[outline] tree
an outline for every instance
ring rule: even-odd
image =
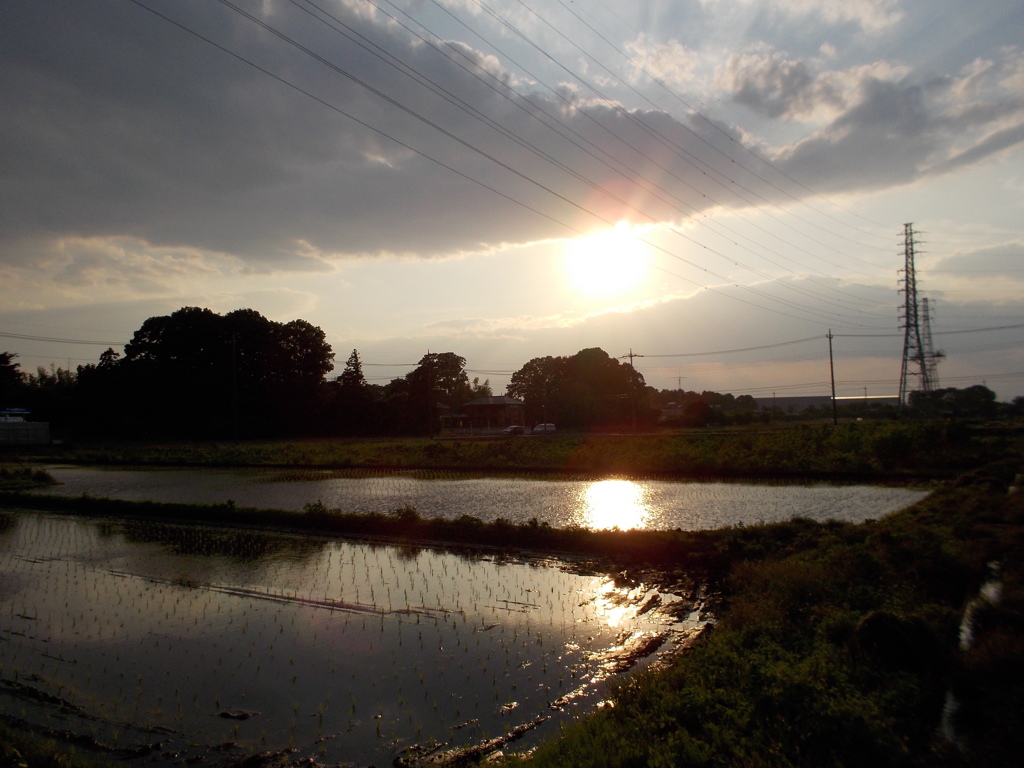
[[[422,397],[429,396],[449,407],[457,407],[472,398],[472,393],[465,367],[465,358],[451,352],[428,353],[421,358],[416,369],[407,374],[406,378],[412,386],[414,394]]]
[[[147,424],[161,432],[199,436],[234,433],[239,422],[248,434],[300,432],[318,423],[319,397],[325,374],[333,367],[333,353],[322,330],[301,319],[283,324],[271,321],[252,309],[240,309],[222,316],[207,309],[187,306],[167,316],[152,317],[146,320],[125,348],[125,356],[119,368],[132,393],[132,420]]]
[[[645,380],[632,366],[622,364],[598,347],[580,351],[571,357],[554,357],[534,358],[512,375],[508,389],[510,395],[523,400],[527,406],[527,418],[534,422],[551,421],[570,428],[588,429],[602,427],[629,428],[635,418],[641,423],[649,420]]]
[[[24,383],[24,394],[28,400],[27,405],[36,420],[50,422],[62,426],[72,424],[76,414],[77,381],[75,373],[69,370],[51,365],[49,369],[38,366],[36,373],[26,375]]]
[[[547,403],[550,396],[556,392],[562,378],[560,361],[565,359],[549,357],[534,358],[512,374],[507,390],[508,395],[524,401],[529,408],[538,407]]]
[[[482,385],[479,381],[479,377],[474,377],[471,387],[473,398],[475,399],[494,396],[491,386],[489,384],[489,380],[485,379]]]
[[[303,320],[293,320],[286,324],[273,324],[275,347],[275,357],[271,375],[277,380],[300,386],[319,385],[327,374],[333,367],[334,354],[326,340],[326,336],[322,329]]]
[[[357,350],[353,349],[352,353],[346,363],[345,368],[338,380],[342,387],[346,389],[354,389],[363,388],[367,385],[363,374],[361,361]]]
[[[910,393],[909,404],[911,409],[916,415],[933,418],[947,416],[959,418],[992,418],[997,411],[995,392],[982,385],[974,385],[965,389],[947,388],[929,391],[915,391]]]
[[[24,376],[20,369],[20,364],[13,361],[17,357],[17,353],[3,352],[0,355],[0,407],[10,407],[15,405],[15,401],[20,395],[24,381]]]
[[[428,353],[422,357],[416,368],[408,373],[401,384],[395,381],[389,385],[390,395],[389,400],[396,409],[396,413],[406,429],[433,434],[439,430],[442,410],[453,410],[472,399],[472,391],[465,368],[465,358],[451,352],[438,353]]]
[[[383,429],[375,397],[375,390],[371,389],[364,377],[358,351],[353,349],[341,374],[332,388],[330,411],[335,429],[343,433],[363,433]]]

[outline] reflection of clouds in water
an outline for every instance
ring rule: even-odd
[[[626,480],[605,480],[591,483],[581,494],[580,507],[577,511],[577,518],[583,526],[593,529],[604,529],[617,528],[624,530],[647,527],[650,511],[646,503],[645,489],[637,483]]]

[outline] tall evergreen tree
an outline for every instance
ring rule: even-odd
[[[353,349],[352,353],[348,359],[341,375],[338,379],[343,388],[358,388],[365,387],[367,383],[363,374],[361,361],[357,350]]]

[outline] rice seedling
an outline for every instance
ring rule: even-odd
[[[376,742],[386,739],[412,740],[462,721],[462,710],[470,706],[492,731],[502,728],[500,714],[480,708],[480,680],[486,680],[487,699],[497,706],[516,700],[531,710],[548,706],[548,694],[535,680],[556,688],[555,673],[576,625],[556,597],[577,591],[587,596],[594,588],[592,577],[557,573],[523,564],[420,550],[411,558],[393,547],[337,543],[327,546],[321,558],[295,561],[240,559],[237,552],[187,556],[191,567],[208,574],[182,581],[176,552],[131,554],[134,544],[116,535],[88,542],[92,563],[114,557],[117,566],[58,572],[63,589],[45,600],[55,618],[46,629],[54,638],[74,632],[96,644],[97,652],[88,660],[79,644],[63,645],[60,652],[81,662],[68,678],[97,698],[103,712],[136,722],[141,714],[213,744],[230,737],[255,749],[270,744],[318,744],[317,754],[336,760],[362,754],[367,762],[385,762]],[[346,683],[348,702],[343,719],[348,729],[329,742],[318,742],[329,722],[328,698],[340,679]],[[249,731],[237,722],[210,721],[210,700],[216,713],[240,702],[259,702],[260,731]],[[0,679],[19,678],[20,650],[1,647]],[[387,720],[376,719],[369,742],[360,742],[359,712],[390,708]],[[79,526],[78,536],[93,530],[89,524],[68,521],[46,523],[67,547],[67,526]],[[293,690],[298,700],[283,709],[266,691]],[[588,633],[594,646],[613,641],[614,632],[601,627]],[[59,676],[62,671],[34,660],[31,673]],[[43,598],[34,596],[16,601],[25,616]],[[36,548],[53,547],[54,534],[41,533]],[[384,679],[373,678],[373,668],[382,660],[388,671]],[[2,611],[0,630],[12,624],[11,611]]]

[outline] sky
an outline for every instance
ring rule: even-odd
[[[907,251],[913,251],[919,324],[930,330],[940,386],[987,385],[1005,402],[1024,394],[1024,7],[1020,0],[631,0],[74,0],[12,0],[0,4],[0,349],[16,353],[23,371],[94,363],[108,346],[120,351],[146,319],[192,305],[223,313],[249,307],[278,322],[301,318],[322,328],[336,355],[334,377],[356,348],[369,381],[382,384],[406,373],[428,352],[454,352],[466,358],[468,373],[503,394],[511,374],[533,358],[597,347],[637,368],[651,387],[772,396],[830,394],[829,333],[837,397],[897,395],[903,355]]]

